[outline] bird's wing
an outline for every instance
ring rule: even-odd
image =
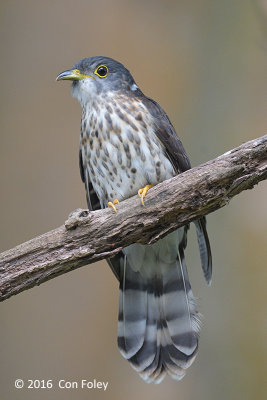
[[[80,172],[81,178],[85,185],[87,202],[88,208],[91,212],[97,210],[101,208],[99,199],[94,189],[91,181],[89,175],[88,170],[84,164],[83,160],[82,151],[80,147],[79,154],[79,162]],[[120,281],[120,276],[121,264],[123,263],[124,257],[123,253],[119,252],[117,255],[110,259],[106,259],[110,267],[118,280]]]
[[[191,164],[181,141],[178,136],[167,115],[158,103],[151,99],[144,96],[142,100],[147,109],[153,117],[155,128],[155,133],[165,149],[166,155],[169,159],[178,175],[179,174],[191,168]],[[202,267],[205,278],[208,284],[211,284],[212,266],[212,258],[210,245],[206,227],[206,219],[204,216],[194,221],[196,228]]]
[[[167,115],[160,105],[152,99],[146,97],[143,101],[146,107],[150,113],[153,117],[154,122],[155,126],[155,132],[158,138],[165,148],[167,157],[169,158],[176,172],[179,173],[183,172],[191,168],[191,164],[184,148],[181,141],[178,136]]]
[[[97,195],[90,180],[88,170],[84,164],[82,155],[82,151],[80,147],[79,154],[79,162],[80,172],[81,178],[85,185],[86,191],[86,195],[88,207],[90,211],[93,211],[101,208],[99,200]]]

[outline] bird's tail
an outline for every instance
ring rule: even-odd
[[[125,255],[123,269],[121,274],[119,300],[118,345],[123,356],[128,359],[134,369],[148,382],[159,383],[167,373],[174,379],[179,380],[185,375],[186,370],[193,362],[197,352],[199,324],[195,303],[188,277],[184,256],[184,251],[186,232],[183,227],[153,245],[147,246],[136,244],[130,246],[124,250]],[[177,241],[177,235],[181,237]]]

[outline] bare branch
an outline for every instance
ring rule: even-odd
[[[231,198],[244,190],[253,188],[255,184],[267,178],[267,135],[260,138],[247,142],[217,158],[162,183],[149,190],[145,202],[145,207],[141,206],[140,199],[136,196],[124,201],[117,206],[118,214],[114,213],[110,208],[89,213],[85,210],[80,209],[73,212],[62,226],[33,239],[1,254],[0,255],[0,300],[2,301],[20,292],[42,283],[57,276],[80,267],[114,255],[124,247],[134,242],[147,243],[152,243],[169,232],[201,216],[227,205]]]

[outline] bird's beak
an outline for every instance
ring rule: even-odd
[[[74,81],[81,80],[86,78],[90,78],[94,79],[92,76],[83,74],[77,69],[72,69],[74,70],[67,70],[61,73],[57,76],[56,81],[63,80],[70,80]]]

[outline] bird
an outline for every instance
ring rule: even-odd
[[[179,137],[166,113],[157,102],[143,94],[130,72],[123,64],[111,58],[102,56],[95,56],[80,60],[70,69],[64,71],[57,76],[56,81],[67,80],[72,81],[72,95],[80,102],[82,109],[79,155],[80,174],[85,186],[88,207],[90,211],[111,207],[115,212],[119,212],[119,202],[133,196],[140,196],[140,207],[145,206],[145,196],[152,186],[177,175],[191,168],[191,164]],[[154,243],[149,245],[134,243],[126,247],[114,257],[107,260],[119,283],[118,346],[121,353],[146,382],[160,383],[167,374],[176,380],[182,379],[187,369],[193,362],[197,354],[200,328],[200,320],[195,298],[192,292],[185,261],[185,252],[189,224],[186,224]],[[206,227],[206,220],[204,216],[194,221],[200,253],[201,264],[206,282],[210,285],[212,272],[212,255]]]

